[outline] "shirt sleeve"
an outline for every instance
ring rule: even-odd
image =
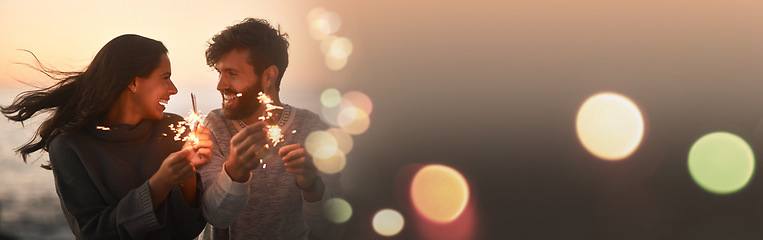
[[[172,232],[173,238],[182,239],[191,239],[199,235],[199,234],[204,228],[207,223],[203,215],[200,207],[195,207],[189,206],[183,197],[182,190],[177,186],[172,189],[169,197],[170,201],[173,224]],[[196,193],[197,198],[201,198],[201,192],[202,186],[200,181],[201,177],[197,174]]]
[[[310,228],[310,235],[319,239],[339,239],[344,231],[347,224],[337,224],[327,220],[324,205],[329,199],[341,197],[341,187],[339,183],[339,174],[325,174],[319,173],[318,176],[324,184],[325,187],[323,196],[320,201],[313,202],[309,202],[303,199],[303,213]]]
[[[312,202],[308,202],[303,198],[303,203],[302,210],[306,220],[310,228],[310,236],[320,239],[340,239],[344,232],[347,224],[346,223],[338,224],[327,220],[324,205],[327,201],[333,198],[342,198],[342,190],[340,182],[340,173],[332,174],[326,174],[318,171],[317,178],[319,176],[325,187],[323,196],[320,201]],[[312,130],[306,132],[311,132],[315,130],[324,130],[330,128],[327,124],[319,120],[318,116],[313,116],[311,121],[307,122],[308,128]]]
[[[231,180],[228,174],[223,168],[226,158],[222,152],[221,145],[213,131],[211,138],[215,147],[212,154],[210,162],[202,167],[200,171],[203,184],[203,195],[202,203],[203,213],[209,223],[218,228],[226,228],[232,224],[238,217],[243,210],[249,197],[249,182],[251,179],[244,183],[239,183]]]
[[[58,193],[62,208],[65,213],[71,229],[77,238],[114,239],[145,238],[149,232],[163,227],[166,213],[166,204],[162,203],[158,209],[153,209],[148,180],[135,189],[131,190],[124,198],[118,200],[117,204],[108,204],[102,195],[85,167],[73,149],[65,145],[60,141],[53,141],[49,147],[49,154]]]

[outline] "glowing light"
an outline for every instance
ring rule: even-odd
[[[639,109],[634,103],[624,96],[614,93],[605,93],[593,95],[585,101],[578,112],[576,123],[577,134],[583,146],[591,153],[597,157],[606,160],[620,160],[625,158],[632,154],[639,145],[642,139],[644,130],[644,125],[643,118]]]
[[[345,154],[340,150],[334,150],[334,154],[326,158],[320,157],[314,157],[313,161],[317,169],[327,174],[334,174],[342,171],[346,164],[346,158]]]
[[[370,98],[365,93],[357,91],[349,91],[342,96],[342,100],[339,104],[341,108],[356,107],[364,110],[365,113],[369,115],[373,112],[373,104]]]
[[[338,145],[336,140],[333,135],[328,132],[319,130],[313,132],[308,135],[305,141],[305,148],[308,153],[315,158],[329,158],[335,154],[338,150]]]
[[[370,119],[367,113],[363,110],[356,107],[344,108],[339,114],[337,121],[341,129],[350,134],[354,135],[358,135],[363,133],[369,128],[370,124]]]
[[[309,24],[309,34],[312,38],[316,40],[320,40],[325,39],[328,35],[329,37],[328,31],[328,27],[326,22],[321,20],[317,20],[310,23]]]
[[[96,129],[104,131],[110,131],[110,127],[104,126],[96,126]]]
[[[397,235],[401,231],[405,224],[404,218],[399,212],[392,209],[384,209],[377,212],[374,216],[372,221],[372,225],[375,231],[379,234],[386,237]]]
[[[329,54],[332,55],[337,58],[348,58],[352,52],[353,48],[352,42],[348,39],[343,37],[340,37],[333,40],[330,46]]]
[[[331,128],[326,131],[331,134],[334,138],[336,140],[338,149],[342,151],[343,153],[347,154],[352,150],[353,146],[353,139],[348,133],[341,129],[337,128]]]
[[[708,191],[717,194],[727,194],[735,192],[743,188],[748,183],[752,176],[754,171],[755,159],[752,150],[745,140],[733,134],[725,132],[715,132],[704,136],[697,140],[692,146],[689,152],[688,161],[688,167],[691,175],[694,180],[699,186]]]
[[[258,92],[258,98],[259,102],[265,104],[266,108],[263,116],[262,116],[257,119],[264,121],[270,119],[273,115],[272,111],[276,109],[283,109],[283,107],[275,105],[270,97],[262,92]],[[272,125],[266,125],[267,131],[267,135],[273,144],[274,147],[280,142],[284,140],[284,136],[281,133],[281,128],[276,124]],[[265,145],[266,148],[269,148],[269,145]]]
[[[327,12],[328,11],[323,8],[318,7],[314,8],[309,11],[306,19],[308,23],[314,22],[315,21],[319,19],[323,14]]]
[[[350,205],[346,200],[339,198],[331,198],[324,203],[324,207],[325,217],[330,221],[334,223],[340,224],[345,222],[349,220],[352,214],[352,209]]]
[[[333,88],[329,88],[329,89],[324,90],[320,97],[322,105],[325,107],[329,108],[336,107],[340,102],[342,98],[341,94],[340,93],[337,89]]]
[[[321,118],[327,123],[333,126],[338,126],[337,118],[341,110],[342,109],[338,106],[332,107],[327,107],[323,106],[321,109]]]
[[[202,122],[205,116],[190,112],[188,116],[183,119],[185,120],[180,121],[175,124],[170,124],[169,127],[171,131],[175,132],[175,136],[172,138],[176,141],[192,141],[194,145],[199,143],[199,139],[195,135],[195,130],[198,126],[200,122]],[[183,134],[188,131],[187,135],[183,137]]]
[[[192,109],[187,117],[185,117],[183,121],[179,121],[178,123],[169,125],[170,130],[176,133],[173,139],[176,141],[191,141],[195,145],[199,143],[199,139],[195,134],[196,130],[201,123],[204,119],[206,115],[199,114],[197,107],[195,94],[191,93]],[[187,129],[189,132],[185,137],[181,137],[186,131]],[[163,136],[167,136],[166,134],[162,134]]]
[[[307,19],[309,26],[309,32],[312,38],[316,40],[321,40],[334,33],[338,31],[341,25],[341,18],[335,13],[326,11],[325,9],[319,8],[315,8],[308,13]]]
[[[346,66],[347,62],[347,58],[338,58],[331,54],[327,54],[325,57],[325,63],[328,68],[332,70],[337,71],[342,69]]]
[[[411,196],[413,204],[419,213],[428,219],[435,222],[442,223],[447,223],[456,219],[464,210],[469,200],[469,188],[465,179],[460,173],[452,168],[442,165],[435,164],[426,166],[419,170],[414,177],[411,184]]]
[[[320,49],[323,54],[326,55],[330,54],[332,45],[335,39],[339,38],[335,35],[330,35],[321,40],[320,45]]]
[[[332,34],[335,33],[340,29],[341,25],[341,19],[338,14],[337,14],[333,12],[327,12],[323,14],[322,14],[318,20],[318,21],[323,22],[327,25],[326,31],[324,31],[328,34]]]

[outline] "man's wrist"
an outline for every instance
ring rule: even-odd
[[[251,172],[249,171],[244,172],[240,170],[242,169],[234,166],[229,166],[229,162],[225,162],[223,167],[226,172],[231,179],[232,180],[236,182],[243,183],[248,181],[251,176]]]
[[[306,187],[303,187],[297,186],[299,189],[305,192],[313,192],[317,190],[319,188],[317,187],[319,183],[317,182],[321,181],[321,178],[317,176],[315,176],[315,178],[311,185]]]

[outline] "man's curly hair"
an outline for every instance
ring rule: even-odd
[[[261,76],[265,69],[274,64],[278,68],[279,72],[276,82],[276,88],[280,90],[280,83],[288,64],[288,51],[289,43],[287,40],[288,34],[280,32],[280,26],[276,30],[264,19],[247,18],[239,23],[228,27],[213,37],[208,43],[208,47],[205,53],[207,64],[212,68],[223,54],[235,49],[248,49],[250,54],[248,63],[254,67],[254,71],[257,76]]]

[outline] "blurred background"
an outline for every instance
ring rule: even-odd
[[[32,50],[44,64],[60,70],[81,70],[104,44],[120,34],[133,33],[160,40],[168,47],[178,94],[171,99],[167,111],[184,115],[190,111],[190,92],[196,93],[202,113],[220,107],[216,73],[205,65],[206,42],[216,33],[246,17],[264,18],[290,35],[290,64],[281,86],[282,101],[320,114],[336,127],[316,143],[333,150],[321,157],[327,172],[341,171],[344,197],[330,202],[331,220],[348,224],[347,239],[759,239],[763,212],[763,181],[757,176],[755,160],[763,151],[763,88],[763,2],[747,0],[663,1],[543,0],[479,1],[283,1],[137,1],[126,3],[71,1],[0,1],[0,105],[8,105],[19,92],[53,84],[45,76],[14,62],[33,63],[33,57],[19,49]],[[43,118],[38,117],[24,125],[0,120],[0,182],[0,235],[20,239],[72,239],[56,196],[52,173],[37,166],[47,160],[47,153],[26,165],[13,150],[27,141]]]

